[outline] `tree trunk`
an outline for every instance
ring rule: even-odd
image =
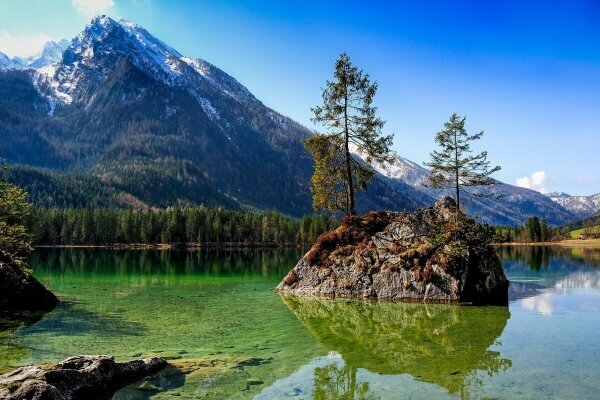
[[[457,143],[456,130],[454,133],[454,139],[455,161],[455,182],[456,196],[456,200],[457,216],[460,209],[460,196],[459,177],[460,169],[458,161],[458,154]]]
[[[351,161],[351,156],[349,148],[349,139],[348,116],[348,104],[347,83],[345,84],[344,103],[344,120],[345,128],[344,126],[345,140],[346,164],[346,169],[348,184],[348,192],[349,202],[348,207],[350,215],[357,215],[356,211],[354,193],[354,188],[352,176]]]
[[[456,174],[456,203],[457,211],[460,211],[460,195],[459,180],[458,171]]]

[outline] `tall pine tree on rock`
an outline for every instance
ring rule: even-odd
[[[344,52],[335,63],[334,81],[327,81],[322,93],[323,104],[312,109],[314,114],[313,121],[323,125],[326,129],[325,133],[314,135],[305,141],[305,145],[315,160],[315,168],[311,183],[311,188],[313,199],[313,207],[317,210],[323,209],[343,212],[347,215],[356,215],[355,190],[366,190],[368,182],[374,176],[374,169],[352,155],[353,150],[362,156],[366,162],[388,163],[393,161],[394,155],[390,148],[394,135],[382,135],[385,122],[376,116],[377,108],[372,105],[378,86],[376,82],[371,83],[369,76],[352,64],[348,55]]]
[[[436,134],[435,141],[440,147],[441,151],[434,151],[430,154],[431,161],[424,164],[432,169],[428,178],[430,187],[439,188],[454,189],[457,209],[457,222],[460,209],[460,197],[461,191],[481,197],[487,197],[490,195],[484,193],[467,191],[466,187],[478,187],[493,186],[497,181],[490,176],[500,170],[501,166],[490,167],[490,163],[487,159],[487,150],[477,154],[473,154],[469,143],[482,138],[484,131],[469,136],[465,128],[466,117],[460,117],[455,112],[444,125],[444,129]]]

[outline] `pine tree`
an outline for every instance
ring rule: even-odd
[[[541,233],[541,241],[546,242],[550,240],[552,233],[551,235],[551,230],[546,219],[544,217],[541,221],[541,229],[540,227]]]
[[[26,227],[31,211],[31,205],[26,202],[26,194],[23,190],[12,184],[6,178],[7,167],[0,164],[0,263],[4,263],[18,267],[23,269],[27,269],[27,259],[32,250],[32,237]]]
[[[348,55],[344,52],[336,62],[333,81],[327,81],[322,93],[323,105],[312,109],[314,116],[312,120],[326,127],[327,133],[314,135],[305,141],[305,145],[315,160],[315,169],[311,182],[311,188],[313,196],[313,205],[316,210],[325,209],[343,212],[347,215],[356,215],[355,190],[366,190],[368,182],[374,174],[373,169],[352,156],[353,149],[363,157],[367,163],[375,162],[380,163],[392,162],[394,155],[390,149],[393,139],[393,135],[383,136],[382,132],[385,122],[376,116],[377,108],[372,105],[378,86],[376,82],[371,83],[369,76],[352,64]]]
[[[537,216],[531,217],[527,220],[526,226],[528,237],[531,242],[538,242],[542,240],[542,230],[539,218]]]
[[[497,182],[490,175],[500,170],[501,166],[490,167],[490,163],[487,159],[487,150],[473,156],[469,143],[482,138],[484,131],[474,135],[469,135],[465,128],[466,117],[460,117],[454,113],[444,125],[444,129],[436,134],[435,141],[441,147],[441,151],[433,151],[430,155],[432,160],[424,165],[432,168],[429,177],[429,186],[433,188],[450,188],[455,190],[455,197],[457,208],[457,216],[460,209],[460,194],[462,190],[476,196],[489,197],[489,195],[475,192],[467,192],[465,187],[492,186]]]

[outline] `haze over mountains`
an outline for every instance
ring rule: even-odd
[[[65,38],[58,41],[48,41],[44,46],[41,52],[26,58],[16,57],[11,58],[0,51],[0,69],[16,69],[39,68],[60,61],[62,58],[62,54],[69,44],[69,43]]]
[[[101,16],[95,18],[72,41],[49,44],[36,59],[19,62],[0,56],[0,155],[12,165],[11,179],[25,188],[37,205],[64,207],[102,206],[166,207],[176,203],[274,209],[296,216],[311,212],[310,183],[312,163],[301,142],[312,133],[305,127],[265,106],[234,78],[204,60],[185,57],[138,25]],[[593,212],[592,208],[570,211],[570,204],[534,191],[500,183],[493,191],[503,196],[498,200],[467,198],[465,207],[486,222],[508,225],[521,223],[532,215],[544,216],[555,225]],[[423,187],[427,170],[401,157],[391,166],[375,166],[378,172],[368,192],[358,195],[359,212],[375,209],[411,210],[428,204],[446,192]]]

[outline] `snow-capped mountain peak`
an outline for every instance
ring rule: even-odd
[[[169,75],[177,71],[170,59],[180,59],[181,54],[150,34],[140,26],[124,20],[118,22],[102,14],[94,18],[87,24],[85,29],[75,37],[65,52],[63,63],[72,65],[90,60],[96,56],[111,55],[123,55],[130,56],[132,60],[138,67],[152,70],[156,72],[163,72]]]
[[[553,192],[545,194],[548,197],[553,201],[567,209],[581,218],[596,214],[600,212],[600,193],[588,196],[573,196],[563,192]]]
[[[250,92],[233,78],[204,60],[184,57],[176,50],[155,37],[141,26],[126,20],[116,21],[104,14],[93,18],[86,26],[84,30],[75,37],[64,52],[62,59],[56,66],[49,66],[38,70],[33,82],[47,98],[49,103],[68,104],[75,102],[87,104],[94,99],[96,89],[107,75],[121,62],[125,60],[156,81],[161,82],[170,87],[182,89],[194,96],[212,121],[219,120],[220,111],[209,99],[211,91],[225,94],[237,102],[256,101]]]
[[[414,187],[424,186],[427,180],[427,177],[429,173],[427,169],[403,157],[396,155],[393,163],[389,164],[374,164],[373,166],[377,172],[389,178],[401,180]]]
[[[62,39],[58,41],[51,40],[45,43],[41,52],[25,58],[17,57],[11,58],[0,51],[0,70],[9,69],[35,69],[43,67],[61,60],[63,52],[69,43],[66,39]]]
[[[62,39],[58,41],[50,41],[45,44],[42,51],[38,54],[34,56],[28,58],[28,67],[33,68],[40,68],[57,62],[62,59],[62,54],[69,44],[69,43],[66,39]]]

